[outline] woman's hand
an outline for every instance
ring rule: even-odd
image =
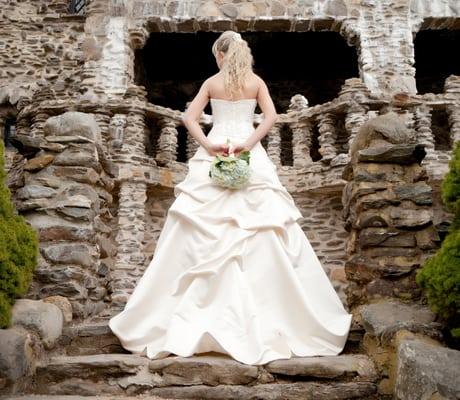
[[[248,146],[243,143],[239,144],[232,145],[229,151],[229,153],[234,153],[235,157],[238,157],[239,153],[243,151],[248,151],[250,150]]]
[[[207,151],[209,155],[214,156],[218,154],[222,154],[226,156],[228,155],[229,151],[229,146],[225,143],[220,143],[222,144],[216,143],[210,143],[206,148]]]

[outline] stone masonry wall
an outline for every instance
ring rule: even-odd
[[[336,287],[342,287],[343,265],[347,256],[343,250],[346,237],[340,217],[339,194],[345,183],[338,174],[347,162],[348,146],[365,121],[383,113],[395,94],[403,92],[410,97],[416,94],[413,38],[419,29],[459,28],[460,10],[457,0],[295,0],[291,1],[271,0],[240,1],[220,0],[95,0],[87,1],[86,16],[68,15],[67,2],[63,0],[35,1],[3,1],[0,13],[0,100],[0,116],[11,103],[18,109],[17,129],[26,145],[36,146],[31,139],[44,140],[44,123],[50,117],[77,110],[94,116],[101,133],[99,144],[106,147],[108,161],[113,162],[118,199],[117,228],[114,233],[94,247],[94,266],[98,266],[98,251],[115,258],[105,277],[96,283],[94,275],[88,280],[94,289],[94,303],[80,305],[78,315],[86,315],[100,309],[100,302],[106,298],[121,305],[147,264],[163,220],[161,215],[173,199],[171,189],[183,176],[187,165],[177,160],[178,127],[183,110],[173,110],[148,103],[145,89],[134,82],[134,51],[143,47],[151,32],[195,32],[201,30],[220,32],[229,29],[240,31],[332,31],[339,32],[349,44],[356,47],[359,59],[359,77],[347,82],[337,100],[313,107],[303,106],[282,118],[293,133],[292,164],[279,169],[281,180],[292,193],[305,217],[302,225]],[[452,139],[457,140],[459,105],[458,76],[446,80],[446,96],[417,98],[408,107],[408,114],[413,114],[417,137],[429,151],[426,161],[437,159],[430,123],[430,108],[445,109],[452,127]],[[277,166],[283,161],[279,145],[287,127],[280,124],[269,133],[266,150]],[[148,123],[156,124],[154,131],[158,131],[158,154],[152,158],[146,151]],[[313,135],[317,135],[319,160],[312,160],[305,150],[312,143]],[[54,193],[51,186],[38,192],[27,192],[31,196]],[[442,179],[443,168],[436,167],[436,180]],[[101,191],[99,197],[110,199],[111,193]],[[108,244],[111,239],[118,252],[116,256]],[[42,150],[59,153],[48,144]],[[337,131],[336,122],[340,120],[341,129]],[[105,283],[112,293],[105,293]],[[441,163],[446,165],[447,152]]]
[[[7,101],[15,105],[21,95],[29,97],[41,86],[55,85],[57,91],[63,91],[70,96],[78,95],[81,78],[79,72],[85,62],[81,45],[84,37],[84,17],[68,15],[66,11],[67,2],[62,0],[44,1],[1,1],[0,18],[0,104]]]

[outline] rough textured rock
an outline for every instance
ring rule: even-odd
[[[40,301],[25,299],[17,299],[12,309],[12,322],[13,326],[18,325],[31,330],[38,334],[46,348],[52,348],[62,333],[62,331],[64,320],[63,314],[59,307],[53,304]]]
[[[460,381],[458,378],[458,369],[460,365],[460,351],[439,346],[421,340],[413,339],[402,340],[399,344],[397,355],[398,361],[397,377],[395,389],[395,399],[401,400],[455,399],[460,398]]]
[[[38,337],[28,332],[27,330],[20,327],[14,327],[0,330],[0,377],[6,379],[8,383],[13,384],[22,377],[33,375],[35,372],[37,360],[42,354],[42,348]]]
[[[426,334],[435,338],[441,338],[440,330],[443,325],[436,321],[436,314],[431,311],[428,306],[417,304],[410,304],[404,303],[394,300],[387,300],[365,305],[361,307],[361,314],[363,325],[368,334],[378,337],[382,341],[389,341],[396,332],[403,329]]]
[[[81,136],[93,140],[99,140],[100,133],[100,129],[97,123],[92,116],[81,112],[68,111],[61,115],[49,118],[44,125],[44,132],[46,136]]]
[[[71,304],[67,298],[62,296],[52,296],[42,299],[43,302],[53,304],[57,306],[61,311],[63,315],[64,319],[64,322],[67,323],[71,321],[72,319],[72,308]]]

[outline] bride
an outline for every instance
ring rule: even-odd
[[[260,142],[278,118],[265,82],[252,71],[253,58],[247,43],[236,31],[224,31],[211,47],[220,71],[206,80],[186,111],[183,120],[189,132],[200,145],[188,162],[188,174],[174,189],[175,199],[169,209],[151,261],[121,312],[110,319],[109,326],[124,348],[133,353],[145,355],[152,359],[164,358],[171,354],[187,357],[197,353],[212,352],[223,353],[244,364],[260,365],[276,359],[286,359],[295,356],[319,356],[339,354],[344,349],[353,316],[345,309],[307,238],[297,221],[303,217],[289,193],[279,180],[275,165],[270,159]],[[252,171],[249,185],[241,189],[229,189],[216,185],[208,175],[210,165],[216,154],[238,153],[250,149],[250,164]],[[212,108],[213,126],[206,137],[197,121],[209,100]],[[257,103],[263,111],[264,119],[255,130],[253,125],[254,111]]]

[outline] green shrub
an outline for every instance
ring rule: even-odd
[[[28,223],[23,216],[17,214],[14,205],[11,200],[11,193],[6,184],[6,175],[4,167],[4,145],[3,140],[0,140],[0,328],[6,328],[10,326],[11,322],[11,308],[16,298],[26,295],[29,288],[37,262],[39,244],[37,232]]]
[[[449,163],[449,170],[442,182],[441,191],[443,202],[449,210],[454,213],[453,221],[449,227],[448,233],[437,252],[426,260],[422,268],[417,272],[416,279],[417,284],[421,287],[426,295],[429,306],[436,313],[445,319],[451,335],[455,338],[460,338],[460,142],[457,142],[454,147],[452,158]]]

